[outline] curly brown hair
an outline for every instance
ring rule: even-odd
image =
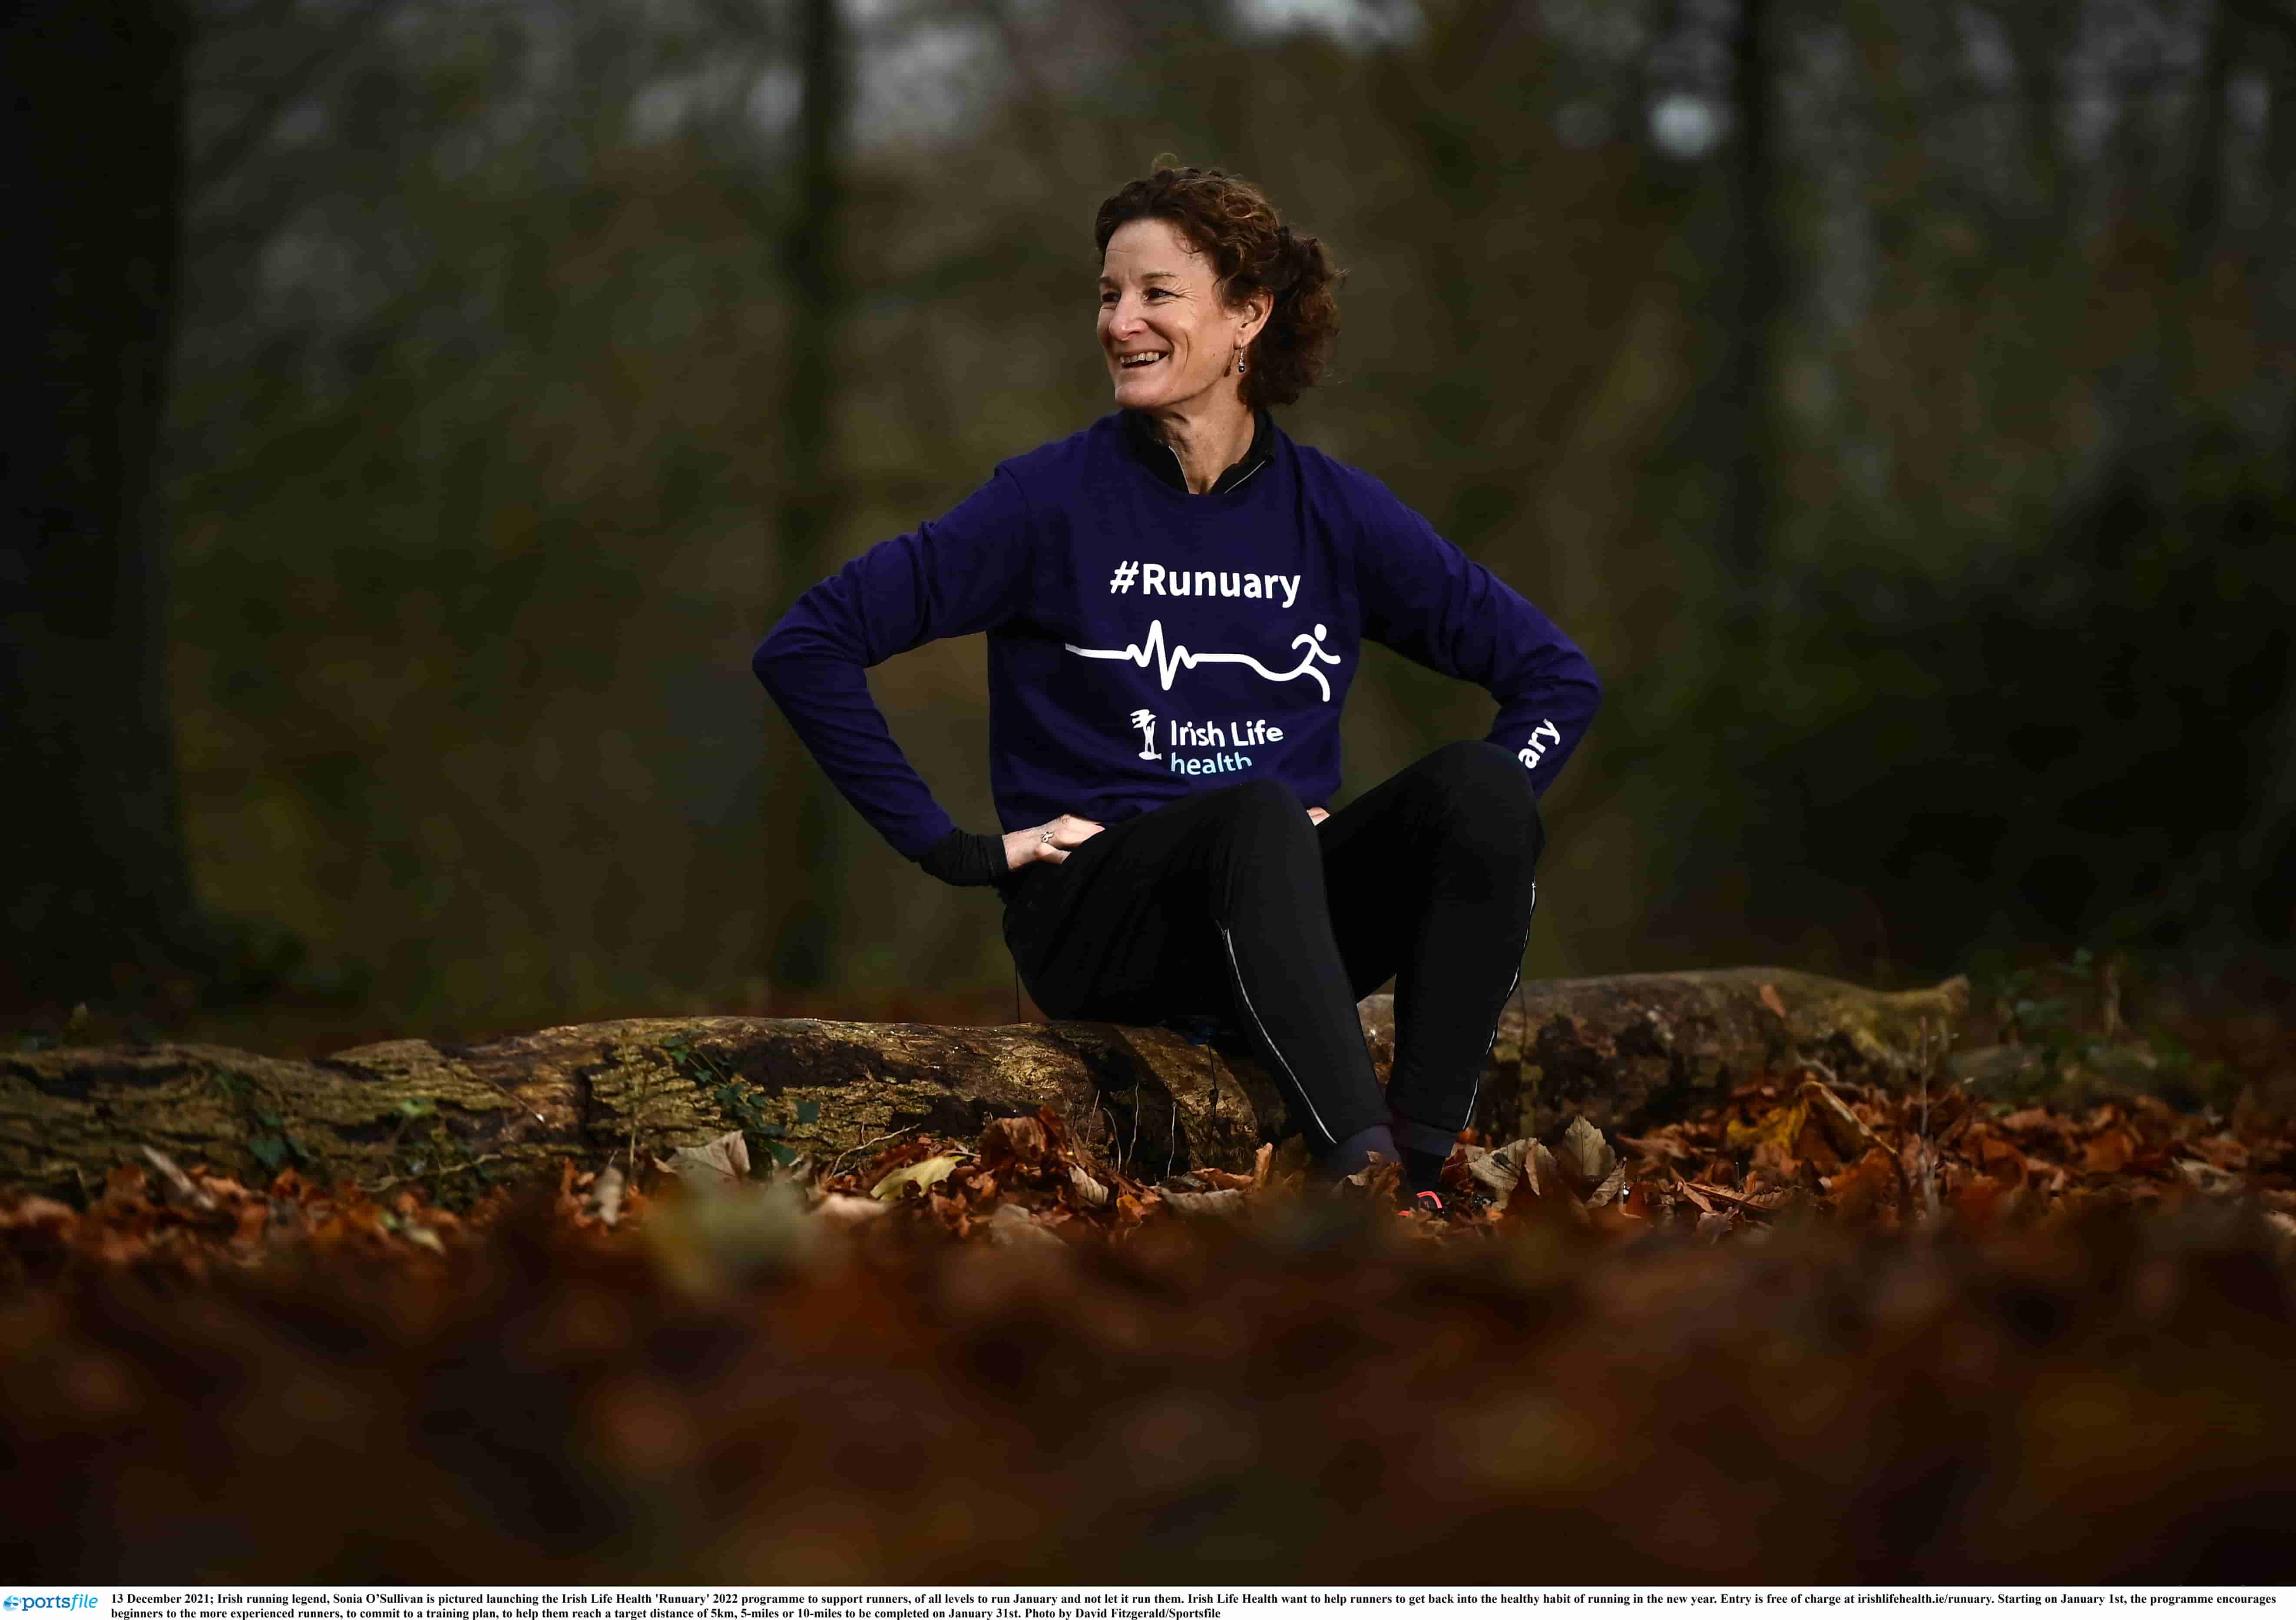
[[[1243,177],[1215,169],[1176,166],[1160,158],[1151,175],[1128,184],[1101,204],[1095,220],[1095,247],[1103,253],[1113,233],[1133,220],[1151,217],[1172,222],[1199,251],[1210,256],[1224,299],[1231,305],[1263,291],[1273,299],[1272,313],[1250,347],[1241,388],[1247,406],[1289,404],[1319,378],[1338,332],[1337,288],[1344,275],[1318,238],[1292,232],[1259,188]]]

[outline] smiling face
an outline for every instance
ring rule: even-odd
[[[1226,391],[1240,398],[1236,358],[1266,321],[1270,303],[1263,293],[1231,308],[1224,303],[1210,261],[1171,222],[1156,217],[1130,220],[1112,233],[1105,248],[1100,285],[1099,337],[1119,407],[1146,410],[1200,406]]]

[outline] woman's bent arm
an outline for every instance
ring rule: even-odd
[[[940,520],[872,548],[804,593],[756,649],[751,668],[825,773],[857,810],[906,859],[922,863],[939,852],[946,881],[988,881],[972,872],[982,851],[960,841],[995,835],[961,834],[895,742],[868,689],[865,669],[930,640],[987,630],[1017,611],[1029,579],[1032,532],[1027,504],[1012,475],[1001,472]]]
[[[1447,541],[1375,480],[1365,476],[1375,495],[1365,503],[1368,520],[1356,563],[1365,635],[1441,673],[1474,682],[1493,695],[1499,709],[1486,739],[1512,753],[1529,774],[1535,794],[1544,794],[1580,740],[1601,702],[1602,686],[1588,658],[1543,612]]]

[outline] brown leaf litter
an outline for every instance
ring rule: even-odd
[[[1548,1142],[1463,1143],[1447,1167],[1450,1214],[1395,1213],[1391,1165],[1335,1192],[1311,1188],[1294,1153],[1144,1183],[1092,1157],[1053,1115],[992,1122],[972,1144],[914,1136],[820,1177],[757,1178],[720,1142],[673,1174],[611,1166],[451,1215],[405,1190],[387,1202],[285,1172],[260,1189],[158,1155],[115,1171],[86,1211],[37,1197],[0,1198],[0,1440],[21,1478],[0,1546],[28,1581],[570,1582],[676,1567],[692,1580],[928,1583],[1328,1579],[1387,1583],[2252,1581],[2275,1578],[2292,1509],[2295,1157],[2285,1134],[2126,1102],[2068,1113],[1861,1090],[1812,1072],[1760,1078],[1697,1119],[1615,1140],[1579,1121]]]

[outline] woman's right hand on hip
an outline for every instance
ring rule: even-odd
[[[1056,864],[1065,860],[1072,850],[1104,829],[1101,824],[1080,818],[1064,814],[1040,826],[1007,833],[1003,837],[1008,869],[1017,869],[1034,861],[1043,860]]]

